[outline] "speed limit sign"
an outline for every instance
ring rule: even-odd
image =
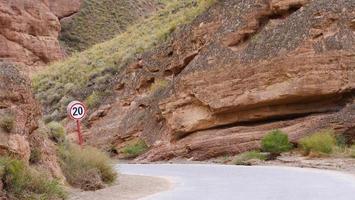
[[[67,108],[67,111],[70,118],[76,120],[80,120],[84,118],[86,114],[86,108],[84,104],[82,102],[78,101],[74,101],[70,103]]]
[[[67,107],[67,111],[68,115],[71,119],[76,120],[78,136],[78,141],[79,145],[82,145],[83,141],[83,139],[81,131],[81,127],[80,122],[86,115],[87,110],[85,105],[82,102],[78,101],[72,101]]]

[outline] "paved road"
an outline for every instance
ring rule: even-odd
[[[257,166],[253,167],[214,165],[204,165],[188,164],[184,165],[174,164],[159,164],[139,165],[122,164],[117,166],[120,173],[139,175],[167,177],[175,184],[171,190],[164,192],[145,198],[145,200],[355,200],[355,176],[329,171],[280,167],[263,167]]]

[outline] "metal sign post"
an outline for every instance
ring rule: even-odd
[[[67,107],[67,112],[69,117],[74,120],[76,121],[78,137],[78,143],[81,147],[83,144],[83,139],[81,131],[81,121],[86,115],[87,110],[85,104],[79,101],[72,101]]]
[[[81,127],[80,120],[76,120],[77,127],[78,137],[78,142],[81,147],[83,143],[82,133],[81,132]]]

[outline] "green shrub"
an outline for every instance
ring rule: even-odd
[[[48,176],[44,175],[33,169],[25,165],[22,161],[13,159],[6,157],[0,157],[0,168],[3,168],[3,175],[4,189],[9,196],[13,199],[66,199],[66,193],[61,185],[55,180],[51,180]]]
[[[346,148],[347,144],[347,139],[344,135],[340,134],[337,134],[335,137],[336,141],[336,145],[341,148]]]
[[[0,163],[0,179],[1,181],[3,177],[5,173],[4,165],[3,167]]]
[[[7,132],[10,133],[13,129],[15,125],[15,119],[13,115],[11,114],[4,114],[4,115],[0,117],[0,127]]]
[[[309,155],[310,153],[321,154],[330,154],[334,151],[333,150],[336,145],[336,139],[332,131],[328,130],[325,130],[318,132],[304,138],[303,138],[299,141],[300,147],[304,153],[305,155]]]
[[[234,164],[239,165],[250,165],[250,162],[248,161],[256,159],[259,160],[265,160],[267,159],[267,155],[264,154],[259,151],[248,151],[250,152],[245,152],[240,154],[236,156],[233,162]]]
[[[350,148],[350,157],[355,158],[355,145],[352,145]]]
[[[2,181],[5,174],[5,169],[3,165],[2,165],[0,161],[0,184],[2,183],[1,180]],[[1,190],[0,188],[0,195],[2,191]]]
[[[89,108],[93,108],[97,106],[98,105],[99,105],[101,98],[101,94],[100,96],[99,92],[94,91],[90,96],[88,96],[85,102],[88,107]]]
[[[283,152],[286,152],[292,149],[292,144],[289,142],[288,135],[283,132],[279,130],[276,130],[272,131],[265,136],[263,138],[261,142],[262,150],[265,152],[269,152],[273,154],[279,154]]]
[[[153,84],[151,85],[150,90],[151,93],[154,93],[158,91],[167,87],[168,83],[168,81],[164,79],[157,79],[159,80],[155,80]]]
[[[124,158],[134,158],[138,156],[147,151],[148,147],[146,143],[142,140],[140,139],[122,148],[120,152],[126,157]]]
[[[75,187],[79,187],[83,189],[101,189],[93,187],[101,184],[97,182],[112,183],[116,180],[117,174],[111,164],[109,157],[105,154],[97,149],[89,147],[82,148],[76,145],[70,144],[60,146],[58,151],[60,159],[60,164],[64,174],[68,182]],[[94,179],[98,176],[99,180]]]
[[[53,121],[53,122],[48,123],[47,126],[49,130],[48,137],[53,141],[59,144],[64,142],[66,137],[66,132],[64,127],[58,122]]]
[[[42,156],[41,152],[39,148],[34,147],[34,148],[31,149],[30,158],[30,160],[29,160],[31,164],[36,164],[40,161]]]

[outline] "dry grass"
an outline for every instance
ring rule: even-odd
[[[1,128],[7,132],[9,133],[13,130],[15,123],[15,117],[11,114],[5,114],[1,116],[0,117],[0,128]]]
[[[90,109],[94,108],[99,105],[100,101],[102,96],[105,96],[101,93],[96,91],[94,91],[91,95],[86,98],[85,102],[89,109],[90,107]]]
[[[198,15],[205,11],[215,0],[182,0],[180,1],[163,1],[166,5],[164,9],[134,25],[129,26],[126,31],[120,34],[113,39],[95,46],[81,53],[74,54],[65,61],[54,63],[45,70],[34,76],[33,81],[33,85],[37,98],[45,108],[45,112],[47,121],[59,120],[65,117],[66,104],[73,99],[84,100],[95,91],[102,92],[109,96],[112,89],[109,84],[121,69],[134,59],[136,55],[152,48],[164,42],[175,29],[179,26],[190,22]]]
[[[47,124],[47,126],[49,130],[48,135],[49,139],[50,139],[55,142],[55,143],[60,144],[64,142],[66,138],[66,131],[64,127],[58,122],[54,122],[54,121]]]
[[[240,154],[236,156],[233,162],[234,164],[239,165],[249,165],[251,160],[265,160],[267,159],[267,155],[264,154],[259,151],[248,151],[250,152],[245,152]]]
[[[42,153],[40,149],[38,147],[34,147],[33,149],[32,147],[30,154],[30,159],[29,161],[31,164],[35,164],[39,163],[42,157]]]
[[[355,145],[352,145],[349,149],[349,155],[351,158],[355,158]]]
[[[167,87],[169,82],[167,80],[163,79],[157,79],[159,80],[155,80],[153,84],[151,85],[150,90],[151,93],[154,93],[158,91]]]
[[[103,183],[109,184],[114,182],[117,176],[117,175],[111,164],[109,157],[104,153],[92,147],[88,147],[82,148],[73,144],[62,145],[59,149],[59,154],[61,167],[68,182],[75,187],[79,187],[85,190],[91,190],[100,189],[103,187]]]
[[[323,155],[331,155],[336,147],[336,139],[334,134],[333,131],[329,130],[323,130],[301,139],[299,142],[300,147],[304,154],[305,155],[310,155],[314,157],[317,157]]]

